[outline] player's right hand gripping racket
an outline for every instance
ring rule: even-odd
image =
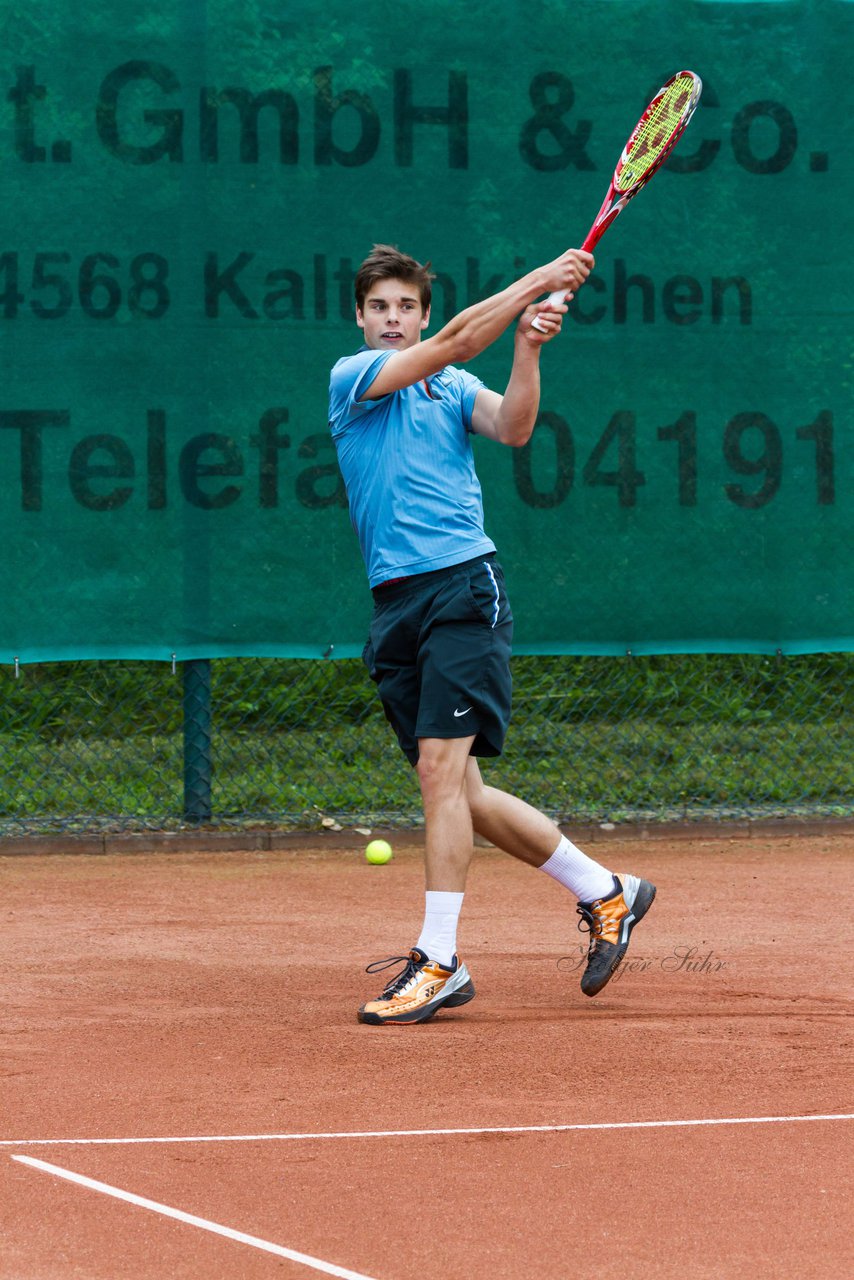
[[[607,195],[581,248],[590,252],[603,234],[630,200],[642,189],[666,158],[685,129],[698,104],[702,90],[702,81],[693,71],[682,70],[668,80],[654,96],[629,137],[615,169]],[[558,290],[549,295],[549,303],[563,303],[567,290]],[[536,316],[532,323],[541,332],[547,331]]]

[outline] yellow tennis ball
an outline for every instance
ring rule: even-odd
[[[365,856],[368,863],[376,865],[380,865],[388,863],[392,857],[393,852],[390,844],[384,840],[378,839],[370,842],[367,846],[365,852]]]

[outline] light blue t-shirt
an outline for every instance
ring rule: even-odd
[[[470,432],[474,400],[484,384],[473,375],[449,365],[429,380],[429,390],[423,381],[376,400],[359,399],[394,352],[365,348],[338,361],[330,373],[329,422],[348,496],[351,519],[358,536],[371,588],[389,579],[436,570],[494,551],[495,545],[484,533],[481,488],[475,472]]]

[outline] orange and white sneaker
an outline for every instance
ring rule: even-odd
[[[405,967],[388,984],[379,998],[368,1002],[359,1009],[358,1020],[369,1025],[403,1025],[425,1022],[443,1007],[451,1008],[464,1004],[474,998],[475,988],[465,965],[454,955],[452,967],[446,968],[431,960],[419,948],[413,948],[407,956],[395,956],[369,965],[365,972],[372,973],[379,972],[399,962]]]
[[[656,887],[649,882],[631,875],[614,876],[616,890],[611,896],[587,903],[578,902],[577,912],[581,917],[578,926],[580,930],[589,932],[590,938],[587,963],[581,982],[582,993],[594,997],[609,981],[625,954],[632,929],[647,912],[656,895]]]

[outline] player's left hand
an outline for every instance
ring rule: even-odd
[[[533,345],[540,346],[550,341],[561,332],[563,315],[568,311],[567,305],[557,305],[545,301],[528,306],[520,317],[517,331]],[[546,332],[533,327],[533,320],[538,317]],[[569,293],[568,298],[570,301],[574,294]]]

